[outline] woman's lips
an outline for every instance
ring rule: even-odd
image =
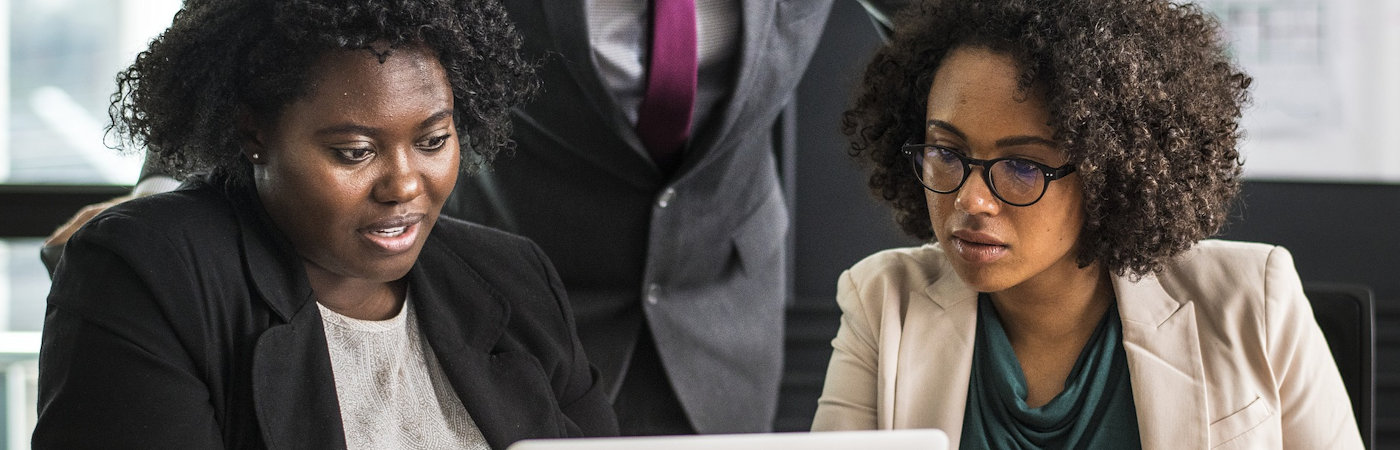
[[[404,252],[412,248],[421,229],[421,224],[424,214],[410,214],[412,215],[399,216],[379,221],[360,229],[360,233],[372,244],[386,253],[395,254]]]
[[[951,240],[954,252],[965,261],[984,264],[993,262],[1005,256],[1009,247],[994,237],[982,233],[958,231],[953,233]]]

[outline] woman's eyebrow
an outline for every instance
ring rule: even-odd
[[[927,126],[931,128],[937,128],[942,129],[951,133],[958,137],[959,139],[966,140],[966,135],[955,126],[945,121],[934,119],[927,120]]]
[[[315,135],[324,136],[346,134],[351,134],[362,135],[372,137],[378,136],[380,132],[378,129],[371,127],[353,123],[346,123],[333,125],[319,129],[314,132]]]
[[[1043,137],[1027,135],[1020,135],[1016,136],[1010,136],[999,139],[994,143],[998,147],[1010,147],[1026,145],[1041,145],[1053,148],[1059,148],[1059,144],[1054,141]],[[954,125],[945,121],[935,119],[927,120],[927,126],[931,128],[937,128],[946,131],[955,135],[960,139],[967,140],[966,135]]]
[[[1035,136],[1024,135],[1020,136],[1012,136],[999,139],[994,143],[998,147],[1010,147],[1028,145],[1041,145],[1052,148],[1059,148],[1059,146],[1055,141],[1041,137]]]
[[[419,124],[419,128],[426,128],[431,126],[444,119],[451,117],[454,112],[450,109],[444,109],[430,116]]]
[[[313,134],[320,135],[356,134],[373,137],[377,136],[382,132],[377,128],[354,123],[344,123],[329,126],[316,130]],[[448,109],[436,112],[420,123],[419,128],[427,128],[453,115],[453,111]]]

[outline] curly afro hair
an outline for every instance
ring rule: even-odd
[[[1160,271],[1168,259],[1218,231],[1239,188],[1242,162],[1235,146],[1241,135],[1238,123],[1251,79],[1230,62],[1221,42],[1219,24],[1196,5],[1174,5],[1167,0],[944,0],[909,8],[897,19],[893,41],[879,50],[867,68],[852,108],[844,113],[842,131],[851,138],[850,154],[870,170],[868,184],[874,193],[895,208],[895,219],[905,232],[925,242],[934,238],[923,189],[900,150],[902,143],[924,136],[927,98],[934,74],[949,51],[960,46],[976,46],[1011,55],[1020,67],[1020,90],[1043,89],[1056,139],[1065,149],[1083,184],[1086,219],[1079,237],[1077,261],[1083,267],[1098,261],[1114,274],[1139,276]]]
[[[196,172],[222,175],[235,184],[249,185],[251,166],[241,155],[239,121],[242,116],[263,124],[275,122],[285,107],[308,94],[312,67],[326,52],[344,49],[370,49],[370,44],[423,45],[436,54],[447,75],[454,97],[454,116],[465,167],[471,171],[489,163],[499,151],[511,148],[509,109],[529,98],[538,88],[534,65],[519,56],[520,39],[501,5],[494,0],[187,0],[170,27],[116,77],[117,91],[111,96],[109,136],[117,138],[113,148],[146,149],[157,170],[181,180]]]

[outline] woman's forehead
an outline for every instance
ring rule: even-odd
[[[1020,70],[1010,54],[992,51],[981,47],[962,47],[949,52],[936,72],[928,94],[927,117],[927,132],[945,131],[957,134],[964,138],[1000,139],[1008,134],[1036,136],[1049,139],[1054,133],[1049,124],[1049,113],[1042,94],[1038,89],[1025,90],[1020,83]]]

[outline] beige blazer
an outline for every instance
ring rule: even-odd
[[[1302,449],[1363,448],[1347,394],[1325,340],[1314,319],[1289,253],[1282,246],[1210,240],[1201,242],[1175,260],[1162,273],[1135,281],[1128,277],[1113,278],[1143,448]],[[953,271],[939,245],[881,251],[856,264],[839,278],[838,303],[844,312],[812,430],[939,428],[959,443],[967,397],[976,322],[977,296]]]

